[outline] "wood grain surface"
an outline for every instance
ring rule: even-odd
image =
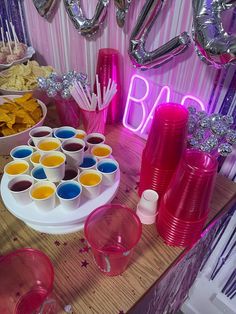
[[[0,256],[21,247],[31,247],[40,249],[50,257],[53,263],[55,271],[54,295],[57,299],[60,313],[65,313],[63,309],[67,305],[72,305],[73,313],[80,314],[86,313],[111,314],[126,313],[165,272],[184,250],[180,248],[168,247],[158,235],[154,225],[143,227],[142,237],[135,250],[130,266],[121,276],[109,277],[104,276],[95,265],[91,252],[86,245],[82,231],[66,235],[49,235],[32,230],[8,212],[0,199]],[[120,164],[121,174],[121,184],[117,195],[112,203],[120,203],[134,209],[138,201],[137,189],[139,177],[141,154],[146,142],[120,126],[107,126],[106,142],[112,146],[114,156]],[[210,220],[223,208],[232,201],[236,193],[236,185],[222,176],[218,176],[211,206],[212,210],[210,216]],[[8,156],[0,156],[0,172],[2,173],[4,165],[11,160]],[[55,121],[50,120],[50,123],[55,125]]]

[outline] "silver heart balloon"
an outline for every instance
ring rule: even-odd
[[[64,4],[67,12],[75,27],[79,31],[81,35],[88,37],[90,37],[96,33],[97,33],[105,19],[107,14],[108,5],[110,0],[98,0],[94,15],[91,19],[86,18],[84,13],[81,7],[81,1],[79,0],[64,0]]]
[[[33,3],[37,10],[39,14],[43,17],[47,19],[49,19],[52,13],[54,8],[57,1],[58,0],[33,0]]]
[[[129,9],[130,3],[131,5],[132,0],[113,0],[115,1],[116,11],[116,17],[117,23],[119,27],[123,27],[125,22],[125,18],[127,13]]]

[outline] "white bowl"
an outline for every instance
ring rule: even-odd
[[[3,155],[8,155],[11,149],[19,145],[27,144],[27,142],[29,138],[29,132],[35,127],[37,127],[43,125],[47,112],[47,108],[43,102],[37,99],[38,102],[41,107],[43,115],[43,116],[40,121],[30,128],[26,130],[12,135],[1,137],[0,138],[0,154]],[[10,99],[18,98],[19,95],[7,95],[3,97],[9,98]],[[0,95],[0,106],[5,102],[4,98]]]
[[[8,68],[12,66],[13,65],[23,63],[30,59],[31,59],[31,58],[35,53],[35,52],[34,48],[30,46],[29,48],[28,46],[25,54],[23,58],[16,60],[9,64],[0,64],[0,70],[3,70]]]

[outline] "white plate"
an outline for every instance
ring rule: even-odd
[[[33,47],[28,47],[26,53],[24,57],[13,62],[9,64],[0,64],[0,70],[6,69],[12,66],[13,65],[22,63],[27,61],[28,60],[34,55],[35,51]]]
[[[80,223],[67,226],[43,226],[31,224],[26,223],[26,225],[35,230],[35,231],[42,232],[48,234],[66,234],[76,232],[82,230],[84,227],[84,223]]]
[[[91,200],[87,199],[82,196],[81,200],[81,204],[78,209],[70,211],[64,209],[62,205],[58,204],[54,209],[48,212],[44,212],[39,210],[33,202],[31,204],[24,206],[17,204],[7,187],[9,181],[7,176],[4,174],[1,183],[1,195],[4,203],[7,209],[15,216],[21,220],[28,224],[32,224],[40,226],[65,226],[72,225],[76,223],[82,223],[91,212],[98,207],[106,204],[111,202],[115,196],[119,186],[120,180],[120,170],[117,174],[116,180],[112,186],[102,186],[102,190],[100,194],[97,198]]]

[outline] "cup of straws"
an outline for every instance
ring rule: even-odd
[[[87,85],[83,86],[80,82],[75,81],[70,90],[72,97],[74,98],[80,109],[85,130],[88,133],[93,133],[95,132],[104,134],[105,129],[107,114],[108,107],[110,103],[117,91],[117,84],[109,78],[108,85],[101,88],[101,84],[99,82],[98,75],[96,75],[96,87],[97,93],[91,92]]]

